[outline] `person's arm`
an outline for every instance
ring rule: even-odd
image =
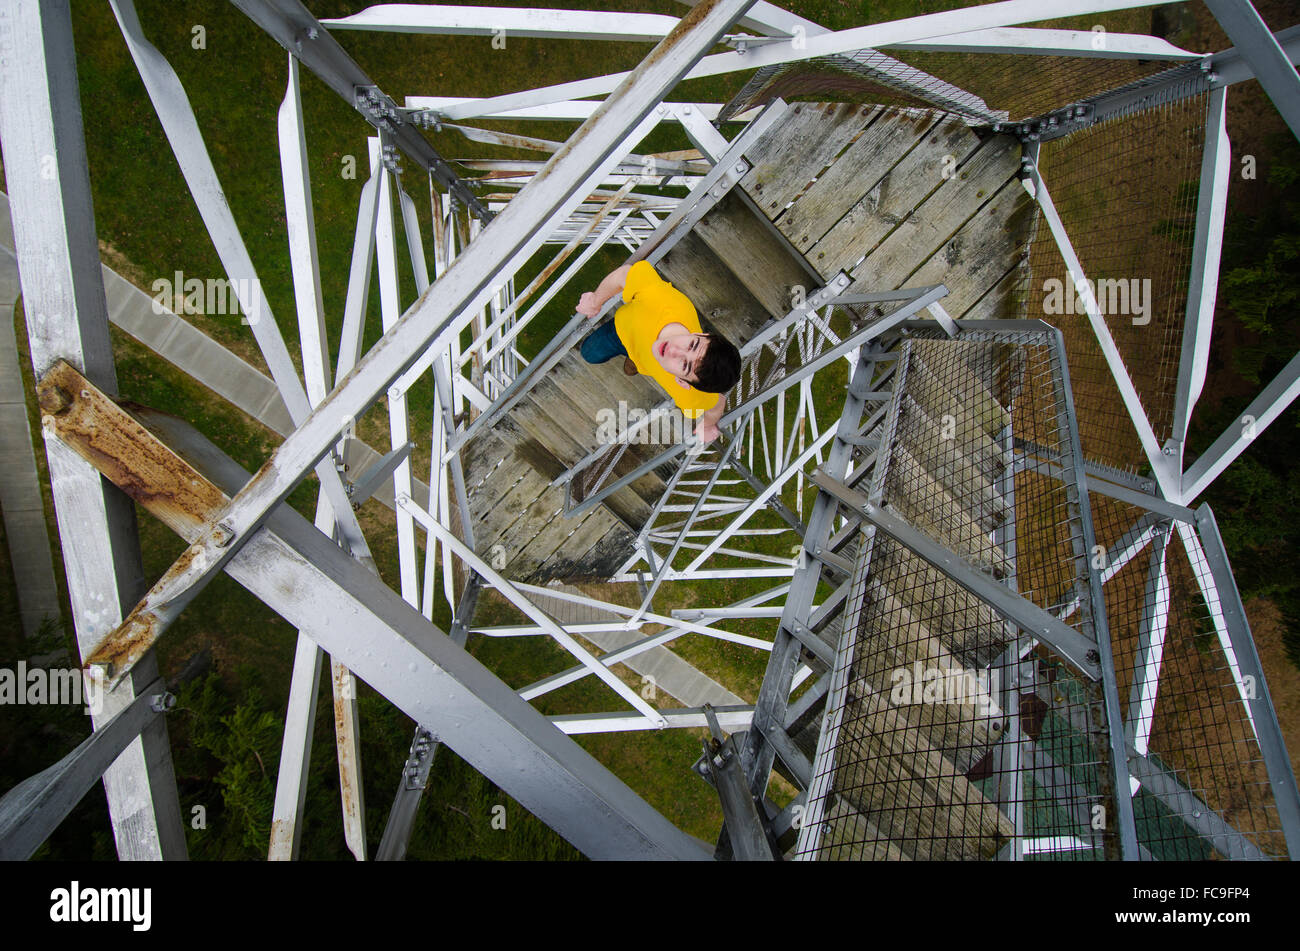
[[[608,300],[622,291],[631,265],[625,265],[615,270],[605,277],[594,292],[589,292],[582,294],[576,312],[590,318],[595,318]]]
[[[713,408],[707,411],[697,418],[695,432],[702,444],[706,445],[719,437],[718,423],[725,414],[726,404],[726,394],[719,394],[718,402]]]

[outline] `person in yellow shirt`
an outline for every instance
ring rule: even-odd
[[[582,294],[576,312],[594,319],[609,299],[621,292],[624,303],[617,309],[613,318],[588,336],[581,345],[581,353],[588,363],[599,364],[623,355],[625,373],[648,375],[665,390],[685,416],[696,420],[695,433],[703,445],[719,437],[718,422],[725,413],[727,391],[740,379],[740,357],[737,348],[722,336],[703,333],[696,311],[689,298],[660,277],[651,264],[643,261],[616,269],[594,291]]]

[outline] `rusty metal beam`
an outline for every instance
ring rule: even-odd
[[[227,573],[418,722],[437,732],[439,740],[590,857],[614,859],[707,859],[707,846],[678,829],[375,576],[288,506],[279,506],[226,564]],[[151,411],[129,415],[73,368],[60,361],[37,384],[46,434],[74,451],[180,535],[191,542],[204,532],[249,475],[180,419]],[[154,435],[140,420],[164,435]]]

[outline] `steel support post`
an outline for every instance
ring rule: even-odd
[[[804,556],[793,576],[755,708],[753,725],[746,735],[742,763],[753,794],[759,797],[765,793],[776,752],[767,735],[772,728],[783,728],[789,703],[790,684],[794,675],[800,651],[810,629],[810,614],[823,568],[822,561],[813,553],[825,546],[839,504],[828,492],[818,492],[804,537]],[[874,365],[866,355],[860,354],[858,363],[849,381],[840,417],[835,430],[837,436],[829,451],[825,467],[834,477],[842,477],[847,471],[853,448],[847,438],[856,434],[865,402],[863,395],[869,388]]]
[[[1300,79],[1287,54],[1249,0],[1206,0],[1206,5],[1248,63],[1251,70],[1295,136],[1300,139]]]
[[[1025,189],[1038,203],[1064,261],[1073,290],[1081,298],[1094,333],[1135,430],[1164,496],[1181,500],[1178,494],[1178,475],[1171,458],[1164,455],[1112,336],[1067,233],[1036,166],[1031,166],[1029,178],[1022,180]]]
[[[445,346],[493,291],[499,272],[519,266],[582,198],[593,179],[601,177],[604,163],[618,161],[614,151],[701,55],[752,0],[705,0],[638,68],[625,84],[613,94],[514,202],[485,228],[481,239],[470,244],[439,283],[439,294],[426,293],[357,365],[347,379],[281,444],[259,473],[240,490],[212,526],[199,537],[109,637],[97,658],[117,676],[128,670],[211,578],[221,570],[248,537],[333,445],[346,420],[357,419],[428,346]]]
[[[312,639],[418,723],[426,726],[468,763],[592,858],[707,859],[705,844],[680,831],[377,578],[288,506],[279,506],[225,565],[231,576],[293,625],[309,630]],[[52,409],[49,432],[83,457],[93,457],[109,477],[136,492],[138,501],[188,541],[200,537],[248,474],[184,422],[161,414],[142,413],[151,427],[165,433],[166,446],[66,364],[59,363],[43,377],[39,390]],[[168,447],[203,465],[207,475]]]
[[[297,60],[289,55],[286,94],[279,111],[278,130],[291,265],[308,403],[315,407],[327,394],[332,367],[328,351]],[[322,654],[306,633],[299,630],[282,746],[268,856],[272,860],[296,859],[301,842],[301,816],[305,802]],[[358,861],[367,858],[361,773],[358,714],[354,676],[345,667],[331,659],[331,679],[345,841]],[[322,491],[318,498],[314,525],[325,534],[338,533],[335,513]],[[364,547],[359,553],[371,567],[373,563]],[[341,350],[351,350],[347,336],[340,341]]]
[[[1125,735],[1127,744],[1143,756],[1147,753],[1152,730],[1170,606],[1169,580],[1167,573],[1167,552],[1172,525],[1166,523],[1156,526],[1158,536],[1153,545],[1144,593],[1142,614],[1139,628],[1133,678],[1130,684],[1128,707],[1125,722]],[[1134,780],[1130,793],[1136,794],[1138,784]]]
[[[419,132],[404,119],[395,103],[377,87],[369,77],[299,0],[230,0],[253,22],[310,70],[379,131],[389,133],[398,147],[432,175],[478,218],[489,221],[492,215]]]
[[[1183,471],[1183,451],[1190,418],[1205,381],[1217,294],[1230,171],[1231,151],[1226,129],[1226,87],[1216,87],[1210,92],[1197,205],[1197,215],[1181,355],[1176,388],[1171,442],[1177,469]]]
[[[59,360],[68,360],[111,393],[117,389],[88,175],[68,0],[17,0],[0,6],[0,134],[32,361],[37,378]],[[78,651],[84,659],[119,622],[143,589],[143,570],[132,502],[55,438],[45,444]],[[162,719],[152,722],[103,775],[118,856],[123,859],[186,858],[186,846],[166,727]],[[103,711],[92,719],[95,727],[105,724],[159,677],[153,653],[143,653],[133,677],[106,696]]]
[[[1282,414],[1300,394],[1300,353],[1296,354],[1282,370],[1261,392],[1238,418],[1237,425],[1226,430],[1197,459],[1183,474],[1181,501],[1185,503],[1194,501],[1254,440],[1262,431]]]
[[[1067,510],[1077,521],[1079,532],[1071,531],[1069,541],[1076,565],[1076,583],[1086,583],[1089,597],[1084,628],[1095,639],[1099,664],[1111,768],[1109,777],[1102,772],[1102,795],[1109,793],[1118,814],[1113,819],[1117,828],[1120,859],[1127,861],[1137,861],[1141,856],[1136,829],[1136,820],[1129,788],[1119,693],[1103,584],[1099,570],[1090,558],[1096,542],[1086,478],[1081,463],[1084,458],[1075,412],[1073,395],[1063,337],[1059,329],[1049,329],[1048,336],[1057,372],[1054,376],[1057,431],[1065,436],[1062,445],[1067,476],[1063,481],[1067,497]]]
[[[701,741],[704,748],[703,766],[719,797],[724,818],[723,836],[727,845],[726,849],[720,848],[717,857],[722,858],[733,857],[742,861],[772,861],[777,855],[768,840],[769,833],[757,806],[761,798],[752,792],[742,765],[741,756],[734,736],[725,736],[711,706],[706,705],[703,709],[711,734],[711,741]]]
[[[1232,651],[1240,671],[1241,685],[1248,688],[1244,693],[1269,778],[1280,823],[1286,839],[1289,857],[1294,861],[1300,857],[1300,794],[1264,675],[1216,521],[1208,503],[1196,509],[1196,527],[1215,586],[1219,607],[1224,618]]]

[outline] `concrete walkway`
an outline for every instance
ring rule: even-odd
[[[23,631],[28,638],[36,635],[45,619],[59,620],[61,613],[59,597],[27,410],[23,378],[20,369],[14,327],[15,305],[21,291],[16,261],[7,249],[0,248],[0,503],[17,591]],[[4,218],[8,224],[7,208]]]
[[[622,664],[639,675],[652,678],[656,687],[678,700],[685,707],[699,707],[707,703],[717,706],[746,704],[744,700],[713,680],[666,647],[656,647],[625,660]],[[563,625],[586,623],[619,622],[627,619],[622,616],[590,606],[541,595],[536,595],[534,602]],[[608,653],[645,636],[645,632],[630,630],[604,632],[585,632],[579,635]],[[554,585],[558,590],[573,594],[585,594],[580,589],[567,585]]]

